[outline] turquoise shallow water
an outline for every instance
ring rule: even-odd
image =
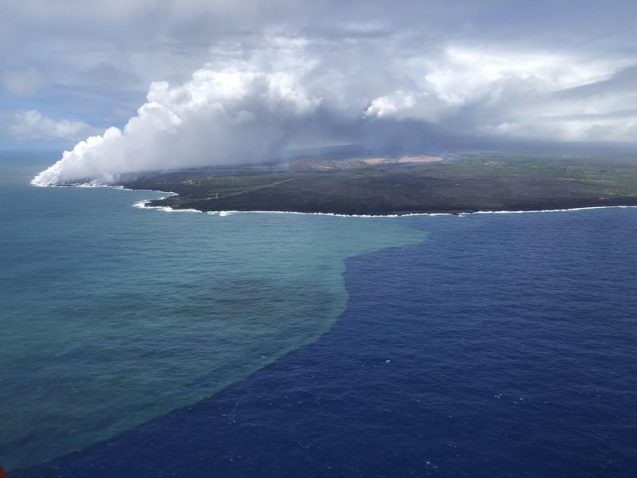
[[[36,188],[26,185],[29,176],[55,157],[5,154],[0,160],[0,328],[0,463],[9,469],[36,463],[109,437],[178,407],[190,405],[241,379],[292,350],[313,341],[329,329],[347,305],[343,277],[345,258],[383,248],[420,242],[426,235],[398,219],[358,219],[303,215],[243,214],[225,217],[134,209],[131,204],[159,193],[77,188]]]

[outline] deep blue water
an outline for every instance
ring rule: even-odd
[[[197,363],[180,370],[191,378],[217,361],[201,362],[206,350],[219,354],[219,338],[232,338],[234,353],[213,377],[233,384],[206,399],[194,399],[206,390],[219,390],[203,379],[193,382],[203,390],[182,397],[180,381],[171,381],[166,400],[184,408],[150,417],[139,427],[132,422],[110,438],[42,464],[12,472],[11,477],[310,476],[530,476],[635,476],[637,461],[637,209],[609,209],[573,212],[406,218],[382,221],[301,216],[236,215],[225,218],[124,209],[126,192],[81,191],[87,195],[107,194],[96,202],[106,211],[123,201],[116,219],[131,218],[125,227],[170,237],[168,249],[156,244],[150,250],[164,254],[177,247],[182,254],[178,263],[189,260],[184,254],[204,254],[213,228],[216,242],[227,235],[226,249],[265,254],[244,236],[268,237],[269,249],[283,248],[282,255],[269,256],[261,264],[261,280],[269,279],[266,288],[254,277],[244,283],[239,276],[250,270],[247,265],[234,275],[235,294],[222,300],[210,300],[206,291],[216,297],[215,278],[231,277],[232,267],[205,271],[219,260],[208,257],[197,278],[207,277],[208,288],[187,295],[188,301],[163,322],[205,332],[209,342],[191,344]],[[239,303],[253,291],[264,293],[249,307],[270,317],[273,297],[262,291],[277,293],[290,308],[279,309],[277,323],[305,303],[315,304],[279,330],[288,340],[274,339],[263,332],[273,326],[272,319],[247,323]],[[335,323],[320,318],[337,310],[326,305],[341,300],[340,268],[331,271],[328,265],[345,257],[346,308]],[[277,360],[249,367],[237,366],[245,360],[252,363],[255,344],[266,343]],[[184,265],[157,269],[158,257],[145,266],[162,272],[166,284],[183,281]],[[287,260],[289,268],[271,270],[301,237],[311,244]],[[201,322],[220,307],[230,315],[211,332]],[[192,335],[185,334],[183,354],[170,355],[160,365],[185,359]],[[233,315],[252,335],[247,339],[233,331]],[[153,367],[152,356],[127,358]],[[145,307],[141,311],[119,322],[141,321]],[[195,327],[183,318],[194,313],[199,318]],[[138,333],[139,326],[125,324],[127,333]],[[345,248],[326,248],[333,238]],[[119,412],[130,410],[132,398]],[[188,262],[188,271],[202,260]],[[371,245],[370,236],[384,237]],[[181,292],[196,285],[187,281]],[[350,247],[365,241],[367,247]],[[150,389],[146,383],[136,393]]]
[[[391,249],[349,259],[345,280],[350,295],[347,310],[332,329],[315,343],[298,350],[211,399],[160,418],[98,446],[17,476],[483,476],[635,476],[637,465],[637,317],[637,246],[637,210],[603,210],[571,213],[476,216],[464,218],[422,218],[411,223],[430,232],[429,240],[417,246]]]

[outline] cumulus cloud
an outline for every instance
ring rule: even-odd
[[[30,110],[22,112],[16,113],[10,122],[8,130],[11,135],[21,140],[32,139],[50,140],[52,139],[75,140],[94,131],[94,128],[81,121],[72,121],[65,119],[56,119],[45,116],[36,110]]]
[[[450,134],[457,138],[517,138],[562,141],[635,141],[635,114],[613,115],[627,101],[637,100],[630,79],[634,58],[626,57],[593,59],[575,54],[538,51],[520,52],[455,44],[421,51],[405,47],[413,40],[400,35],[389,38],[367,38],[344,44],[302,37],[264,37],[256,44],[228,43],[213,50],[213,60],[184,83],[152,82],[145,102],[123,128],[112,127],[77,144],[55,164],[35,177],[34,184],[42,185],[86,181],[110,183],[127,174],[210,165],[232,164],[274,159],[289,150],[325,144],[352,143],[403,144],[415,137]],[[80,130],[84,125],[71,123],[58,125],[35,112],[27,113],[31,123],[58,127],[60,133]],[[369,48],[375,48],[374,62],[363,61]],[[609,84],[623,83],[624,88],[610,87],[613,94],[608,93]]]
[[[451,128],[461,126],[466,133],[482,135],[492,139],[497,138],[577,142],[616,142],[635,143],[635,112],[626,112],[626,105],[637,105],[634,58],[592,59],[575,55],[540,52],[511,53],[506,51],[453,46],[447,49],[442,59],[421,58],[415,61],[422,64],[420,74],[414,73],[414,87],[410,90],[401,89],[373,100],[366,113],[383,118],[410,119],[441,123]]]

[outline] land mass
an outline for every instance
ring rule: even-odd
[[[149,206],[166,206],[176,209],[194,209],[202,211],[285,211],[358,215],[399,215],[417,213],[459,213],[483,211],[558,209],[603,206],[637,205],[637,157],[621,156],[593,158],[544,156],[516,156],[481,153],[446,159],[430,156],[411,156],[399,158],[371,158],[340,160],[298,160],[289,164],[272,168],[247,167],[228,169],[207,169],[165,173],[136,179],[122,185],[134,189],[152,189],[175,193],[167,198],[150,201]]]

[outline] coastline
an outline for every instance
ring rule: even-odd
[[[436,211],[408,212],[389,214],[353,214],[319,211],[269,210],[238,210],[234,209],[222,210],[212,210],[192,208],[180,208],[167,205],[155,205],[151,203],[165,200],[172,197],[179,196],[179,193],[156,189],[148,189],[128,187],[124,185],[91,184],[87,183],[71,185],[59,185],[41,186],[30,183],[34,187],[64,188],[68,187],[87,188],[107,188],[125,191],[145,191],[165,194],[158,198],[141,200],[132,204],[132,208],[174,212],[197,213],[223,217],[239,214],[274,214],[313,215],[351,218],[365,218],[369,219],[380,218],[386,218],[440,216],[456,216],[460,217],[475,214],[521,214],[544,213],[571,212],[584,211],[600,209],[626,209],[637,208],[637,204],[624,204],[558,207],[543,209],[532,208],[526,209],[462,210],[454,211]]]
[[[160,198],[137,201],[131,206],[140,209],[159,210],[165,212],[176,212],[199,213],[223,217],[238,214],[279,214],[302,215],[313,215],[352,218],[366,218],[370,219],[379,218],[417,217],[426,216],[456,216],[460,217],[475,214],[521,214],[544,213],[573,212],[603,209],[626,209],[637,208],[637,204],[633,205],[627,204],[589,206],[542,209],[496,210],[470,210],[454,212],[409,212],[393,214],[349,214],[317,211],[313,212],[286,210],[220,210],[216,211],[192,208],[176,208],[164,205],[152,205],[153,202],[177,195],[177,193],[170,193]],[[115,188],[125,190],[136,190],[122,187]],[[151,190],[155,192],[165,192],[163,191]]]
[[[241,168],[216,171],[211,169],[172,171],[141,176],[107,185],[96,180],[80,180],[67,186],[90,187],[111,187],[130,190],[159,192],[162,196],[134,204],[137,208],[159,209],[165,211],[200,212],[222,216],[240,213],[272,213],[315,214],[348,217],[385,217],[564,211],[610,207],[637,207],[637,163],[631,160],[586,158],[570,159],[558,158],[493,156],[482,154],[451,161],[438,161],[419,163],[372,163],[345,161],[311,163],[312,168],[302,162],[291,163],[288,168],[264,171]]]

